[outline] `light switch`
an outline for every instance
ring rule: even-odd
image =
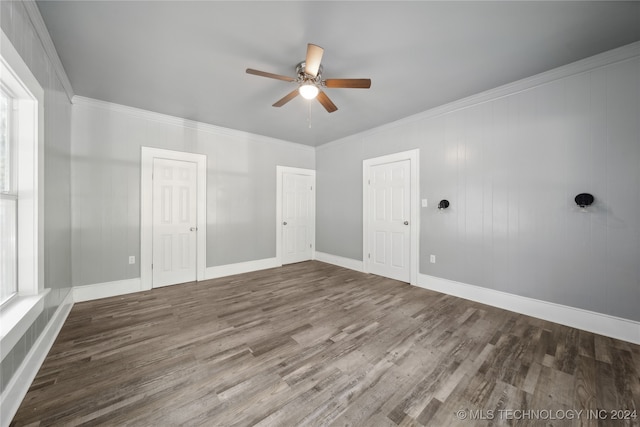
[[[421,202],[421,206],[423,207],[427,207],[428,205],[428,200],[426,199],[422,199]]]
[[[129,264],[135,264],[135,256],[129,256]]]

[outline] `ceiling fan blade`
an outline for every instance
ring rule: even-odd
[[[324,82],[325,86],[329,88],[362,88],[367,89],[371,87],[371,79],[326,79]]]
[[[272,105],[274,107],[280,107],[284,105],[297,96],[299,92],[297,88],[282,98]]]
[[[295,81],[295,79],[291,77],[275,74],[257,70],[248,68],[247,70],[246,68],[246,73],[254,75],[266,77],[285,81],[291,82]]]
[[[320,65],[324,50],[322,47],[312,44],[308,44],[306,57],[305,64],[305,73],[311,75],[312,77],[316,77],[318,73]]]
[[[323,91],[320,91],[317,96],[318,101],[320,102],[327,111],[327,112],[331,113],[337,110],[338,109],[335,105]]]

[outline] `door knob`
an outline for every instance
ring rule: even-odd
[[[287,223],[286,221],[282,223],[284,224],[282,225],[285,225],[286,227]]]
[[[190,231],[197,231],[197,227],[192,227],[191,226]]]
[[[404,221],[404,225],[409,225],[409,222],[408,221]]]

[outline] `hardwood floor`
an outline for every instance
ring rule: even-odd
[[[640,346],[635,345],[377,277],[314,261],[209,281],[162,288],[146,292],[76,304],[15,417],[12,425],[103,425],[168,426],[173,425],[246,426],[348,425],[352,426],[601,425],[639,425],[640,395]],[[627,420],[611,420],[616,414]]]

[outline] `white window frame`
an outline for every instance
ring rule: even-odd
[[[0,75],[0,93],[8,99],[7,121],[8,135],[7,141],[9,158],[8,159],[8,174],[4,178],[8,180],[8,191],[5,192],[0,189],[0,199],[1,203],[8,202],[13,204],[13,221],[17,224],[18,213],[17,210],[17,192],[16,183],[17,147],[15,142],[16,126],[16,115],[13,111],[14,101],[14,95],[8,86],[2,83],[2,75]],[[9,267],[12,271],[14,292],[4,301],[0,299],[0,306],[6,304],[18,294],[17,279],[17,226],[15,226],[13,232],[13,268]],[[2,239],[0,245],[4,246],[8,243],[6,235]],[[0,261],[5,262],[8,260],[4,257]],[[0,275],[1,281],[5,275]]]
[[[44,264],[43,249],[43,185],[44,103],[44,91],[5,33],[0,30],[0,80],[10,91],[14,97],[16,121],[14,147],[17,153],[16,164],[16,190],[18,203],[17,254],[18,294],[0,306],[0,361],[9,353],[35,320],[44,308],[44,297],[48,290],[44,289],[43,269]]]
[[[11,163],[10,174],[11,176],[8,177],[10,185],[10,194],[14,194],[16,190],[16,180],[15,167],[17,159],[15,143],[14,138],[16,130],[13,110],[14,96],[9,87],[3,84],[2,83],[2,75],[0,75],[0,90],[10,101],[8,115],[9,139]]]

